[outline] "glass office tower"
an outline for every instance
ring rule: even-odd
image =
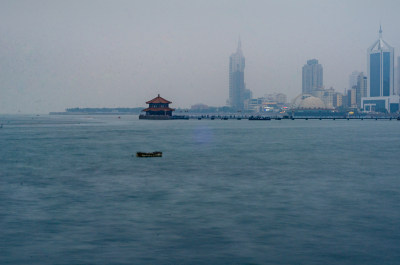
[[[361,100],[363,110],[367,112],[377,112],[394,113],[399,112],[400,106],[400,96],[395,94],[394,79],[394,48],[382,39],[382,30],[380,27],[379,34],[379,38],[368,50],[368,90],[367,97],[362,97]]]
[[[382,39],[382,30],[380,27],[379,34],[379,38],[368,50],[368,73],[369,77],[368,82],[368,97],[375,97],[390,96],[395,94],[394,91],[394,48]]]

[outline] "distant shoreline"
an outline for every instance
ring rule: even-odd
[[[135,108],[67,108],[65,112],[50,112],[49,115],[89,115],[87,114],[94,115],[139,115],[140,113],[144,108],[142,107],[139,107]]]
[[[141,113],[127,112],[49,112],[49,115],[138,115]]]

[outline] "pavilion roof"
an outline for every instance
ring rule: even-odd
[[[146,112],[149,111],[174,111],[175,109],[165,107],[162,107],[158,108],[148,108],[141,110]]]
[[[159,95],[155,98],[151,100],[146,102],[146,104],[155,103],[164,103],[168,104],[173,103],[161,97],[160,98],[160,94],[157,94]]]

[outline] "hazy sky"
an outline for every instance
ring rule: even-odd
[[[242,40],[242,50],[246,58],[245,81],[255,98],[274,92],[284,92],[291,98],[301,92],[301,69],[307,59],[317,58],[324,67],[324,84],[326,88],[333,86],[336,90],[341,91],[348,86],[349,75],[355,70],[366,71],[366,50],[378,37],[379,23],[382,22],[383,38],[395,48],[395,57],[400,46],[400,1],[339,0],[331,1],[314,0],[294,1],[205,1],[170,1],[119,1],[81,0],[77,1],[1,0],[0,5],[0,113],[46,113],[50,111],[62,111],[68,107],[137,107],[158,94],[172,101],[172,107],[189,107],[196,103],[203,103],[213,106],[225,105],[228,94],[228,72],[229,56],[236,50],[238,35]]]

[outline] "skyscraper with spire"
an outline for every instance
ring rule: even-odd
[[[244,106],[244,101],[246,96],[246,92],[244,78],[245,58],[243,55],[241,48],[241,40],[239,36],[237,51],[230,56],[229,69],[229,105],[236,110],[243,110]]]
[[[400,56],[398,56],[397,59],[397,73],[396,71],[397,75],[397,94],[400,95]]]
[[[382,35],[382,29],[380,26],[379,34],[379,38],[368,50],[368,61],[369,87],[369,91],[368,95],[371,97],[387,96],[394,95],[394,48],[390,46],[387,42],[383,40]]]
[[[399,96],[395,95],[394,78],[394,48],[389,45],[382,37],[382,27],[379,28],[379,37],[368,50],[368,97],[362,99],[362,103],[364,110],[369,111],[388,112],[392,113],[398,111],[399,107]]]

